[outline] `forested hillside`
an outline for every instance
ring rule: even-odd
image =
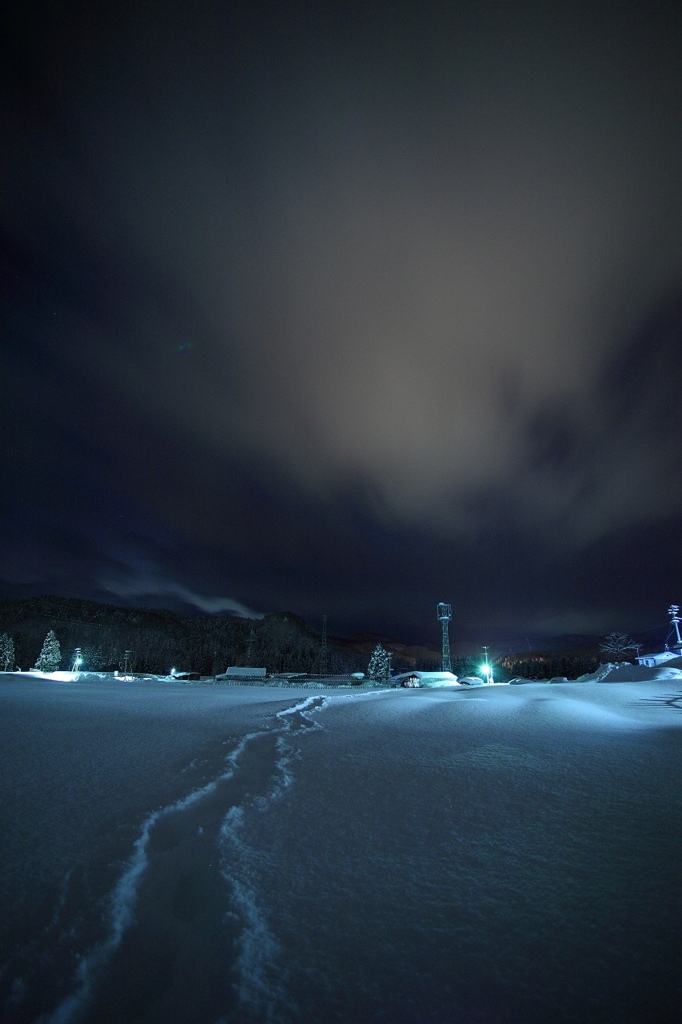
[[[499,663],[509,677],[518,676],[533,680],[564,676],[570,680],[584,674],[594,672],[602,660],[606,660],[595,645],[594,649],[547,651],[531,652],[509,655],[501,659]]]
[[[132,670],[142,672],[166,673],[173,667],[209,675],[224,671],[230,665],[263,665],[271,672],[318,672],[321,668],[321,637],[299,617],[288,613],[276,613],[259,620],[224,614],[189,617],[165,610],[129,609],[87,601],[50,597],[23,600],[0,602],[0,631],[14,638],[17,666],[25,670],[34,665],[48,630],[54,629],[61,646],[63,669],[71,666],[75,648],[81,648],[84,670],[114,670],[122,667],[125,651],[131,651]],[[328,646],[328,669],[333,672],[352,671],[367,667],[359,654],[338,648],[331,639]]]

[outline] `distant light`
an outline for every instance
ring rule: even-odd
[[[488,664],[483,664],[480,668],[481,672],[488,675],[493,673],[492,672],[492,668],[493,667]]]

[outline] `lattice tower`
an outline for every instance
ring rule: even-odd
[[[451,671],[451,660],[449,638],[449,622],[452,617],[451,605],[440,602],[437,607],[437,617],[442,625],[442,671]]]

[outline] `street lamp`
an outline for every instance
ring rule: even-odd
[[[488,651],[488,647],[484,646],[483,648],[485,660],[484,664],[480,666],[480,671],[484,674],[487,682],[492,684],[494,682],[493,673],[493,666],[489,662]]]

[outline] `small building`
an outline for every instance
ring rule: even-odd
[[[674,659],[679,659],[682,655],[682,637],[680,633],[679,625],[682,620],[679,614],[679,606],[675,605],[671,605],[667,613],[671,615],[670,626],[663,651],[637,657],[636,660],[639,665],[651,668],[667,663]],[[677,641],[673,643],[673,651],[669,649],[668,643],[674,635]]]
[[[244,681],[249,680],[264,682],[267,677],[267,669],[262,667],[240,666],[232,666],[227,668],[226,672],[215,676],[216,679],[232,679]]]
[[[392,681],[398,687],[413,687],[436,688],[448,687],[458,685],[458,677],[450,671],[424,671],[414,670],[393,677]]]
[[[667,649],[661,652],[639,656],[636,658],[637,664],[647,667],[655,667],[675,659],[680,659],[680,651],[672,651]]]

